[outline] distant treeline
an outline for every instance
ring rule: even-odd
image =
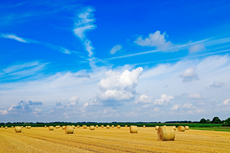
[[[199,121],[167,121],[162,123],[160,122],[109,122],[111,123],[106,122],[102,123],[94,122],[54,122],[35,122],[37,123],[29,122],[15,122],[11,123],[11,122],[4,123],[0,123],[0,126],[26,126],[39,127],[50,126],[54,126],[58,125],[62,126],[69,125],[76,125],[74,126],[81,125],[79,126],[85,125],[89,126],[90,125],[115,125],[113,126],[119,125],[123,127],[123,126],[128,125],[126,126],[135,125],[139,127],[140,127],[144,125],[147,127],[164,126],[162,125],[173,126],[181,126],[179,125],[194,127],[205,127],[224,126],[230,126],[230,118],[221,121],[219,118],[220,117],[214,117],[211,122],[209,119],[205,119],[203,118]]]

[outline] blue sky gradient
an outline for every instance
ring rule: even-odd
[[[0,42],[1,46],[0,53],[0,122],[15,121],[128,121],[157,121],[180,120],[199,120],[203,117],[211,119],[215,116],[219,116],[223,119],[229,118],[230,100],[229,94],[230,88],[230,59],[229,55],[230,49],[230,22],[229,18],[230,2],[225,0],[215,1],[150,1],[94,1],[90,0],[48,1],[39,0],[35,2],[29,1],[0,1]]]

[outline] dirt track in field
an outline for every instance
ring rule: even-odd
[[[56,129],[53,131],[48,131],[48,128],[41,127],[43,128],[35,128],[27,129],[23,128],[22,133],[15,133],[13,128],[4,129],[0,128],[0,152],[8,153],[7,152],[13,153],[28,152],[26,153],[39,152],[58,152],[62,153],[66,152],[70,153],[71,152],[103,152],[107,153],[116,152],[118,153],[123,152],[169,152],[173,153],[194,152],[208,152],[206,153],[215,152],[221,152],[225,153],[230,152],[230,132],[205,131],[197,130],[188,130],[184,132],[180,132],[176,131],[175,135],[176,135],[175,141],[158,141],[157,136],[157,131],[153,128],[146,128],[138,127],[138,134],[133,134],[129,133],[129,128],[122,127],[121,129],[113,128],[108,129],[99,127],[94,130],[85,129],[81,128],[75,128],[74,134],[66,134],[62,128]]]

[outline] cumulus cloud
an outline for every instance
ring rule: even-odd
[[[230,99],[227,99],[223,101],[223,104],[226,105],[230,105]]]
[[[66,100],[63,102],[56,102],[56,106],[64,108],[67,108],[72,107],[77,105],[80,98],[77,96],[72,96],[70,99]]]
[[[193,105],[190,103],[189,102],[185,103],[182,107],[182,108],[189,109],[193,108]]]
[[[197,69],[193,68],[188,68],[179,76],[183,78],[183,82],[189,82],[193,80],[199,80],[199,78],[196,72],[194,71]]]
[[[21,42],[26,43],[30,43],[28,41],[24,39],[13,34],[1,34],[0,37],[5,38],[11,39]]]
[[[146,104],[154,102],[153,101],[153,97],[150,97],[144,94],[143,93],[135,103],[141,103]]]
[[[155,105],[167,105],[173,98],[173,96],[172,95],[166,96],[168,95],[165,94],[161,95],[161,99],[156,99],[154,102]]]
[[[143,39],[142,37],[138,37],[136,41],[133,41],[137,44],[141,46],[157,47],[155,48],[163,51],[164,51],[168,49],[173,45],[170,41],[166,41],[165,37],[166,35],[166,33],[161,34],[160,31],[156,31],[155,33],[150,33],[148,37]]]
[[[44,105],[43,104],[42,102],[34,102],[30,101],[26,102],[25,101],[21,101],[16,105],[11,105],[8,109],[2,110],[0,110],[1,114],[4,115],[11,113],[15,114],[28,113],[32,113],[34,109],[33,110],[32,106]]]
[[[142,74],[143,68],[139,67],[140,68],[133,69],[132,71],[126,70],[121,73],[120,72],[112,71],[108,71],[107,74],[107,78],[103,79],[101,79],[99,83],[100,91],[97,95],[97,99],[104,102],[109,101],[128,101],[134,99],[136,91],[135,90],[136,85],[137,87],[139,76]]]
[[[217,88],[221,88],[225,86],[225,83],[223,82],[214,81],[212,85],[210,85],[210,87]]]
[[[170,109],[173,110],[178,110],[179,107],[181,107],[177,104],[176,104]]]
[[[88,51],[89,55],[87,56],[91,57],[93,54],[93,50],[94,48],[91,41],[87,38],[85,33],[88,31],[92,30],[96,28],[96,25],[94,23],[96,19],[94,17],[94,13],[93,15],[94,9],[90,7],[87,7],[79,14],[78,15],[76,18],[74,29],[74,32],[77,37],[80,38],[80,39],[85,47],[86,51]]]
[[[111,54],[114,54],[118,51],[122,49],[122,46],[121,45],[117,45],[113,47],[110,51]]]
[[[189,51],[190,53],[194,53],[198,52],[203,51],[205,50],[205,46],[202,42],[201,44],[196,44],[189,47]]]
[[[198,93],[194,93],[196,94],[188,94],[187,98],[193,99],[197,99],[204,98]]]

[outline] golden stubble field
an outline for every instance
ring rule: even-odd
[[[214,152],[224,152],[222,153],[230,152],[230,132],[205,131],[195,130],[188,130],[184,132],[180,132],[176,131],[175,141],[158,141],[157,135],[157,131],[153,128],[147,128],[138,127],[138,134],[133,134],[129,133],[129,128],[123,126],[121,129],[113,128],[108,129],[99,127],[94,130],[85,129],[81,128],[75,128],[74,134],[66,134],[62,128],[56,129],[56,127],[54,131],[48,131],[48,128],[33,128],[27,129],[23,128],[22,133],[15,133],[14,129],[11,128],[5,129],[0,128],[0,152],[6,153],[8,152],[17,153],[24,152],[28,153],[45,152],[69,152],[82,152],[80,153],[89,152],[104,152],[108,153],[115,152],[167,152],[175,153],[192,152],[205,152],[209,153]]]

